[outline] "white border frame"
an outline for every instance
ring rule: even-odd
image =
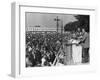
[[[95,51],[93,46],[95,46],[94,44],[96,40],[95,39],[95,33],[96,29],[94,28],[95,24],[95,9],[91,8],[93,9],[81,8],[82,7],[78,8],[74,8],[70,7],[66,8],[60,7],[52,7],[34,6],[30,6],[33,4],[12,3],[12,34],[11,32],[12,36],[12,53],[11,58],[12,56],[12,62],[10,63],[12,63],[11,67],[12,65],[11,72],[12,76],[16,77],[25,76],[42,75],[47,75],[47,73],[51,75],[56,74],[69,73],[80,72],[95,71],[96,67],[96,61],[95,54],[94,56]],[[64,14],[62,13],[69,14],[89,14],[91,16],[90,21],[90,52],[92,57],[91,58],[90,65],[81,65],[73,66],[75,65],[60,67],[45,67],[39,68],[41,67],[37,68],[27,68],[26,70],[25,65],[25,57],[21,57],[26,55],[22,54],[25,53],[25,41],[24,43],[25,39],[25,27],[22,26],[25,26],[25,14],[26,10],[28,12],[44,12],[55,13],[59,13]],[[91,41],[95,41],[93,42],[91,44]]]

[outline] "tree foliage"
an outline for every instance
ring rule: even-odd
[[[76,31],[78,27],[82,29],[83,27],[88,33],[89,31],[89,25],[90,27],[89,22],[89,15],[78,15],[74,17],[78,20],[74,22],[71,22],[65,25],[64,28],[65,31]]]

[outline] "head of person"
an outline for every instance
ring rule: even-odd
[[[82,29],[82,33],[85,33],[86,32],[84,28]]]
[[[78,28],[77,31],[80,32],[80,28]]]

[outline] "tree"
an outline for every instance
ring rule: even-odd
[[[90,17],[89,15],[79,15],[75,16],[76,18],[77,20],[78,18],[79,23],[79,27],[82,28],[83,28],[88,32],[89,32],[90,22],[89,23]]]
[[[78,15],[76,16],[75,16],[77,20],[78,21],[72,22],[71,22],[65,25],[64,27],[64,31],[76,31],[78,27],[79,28],[82,28],[80,29],[84,28],[88,33],[89,31],[89,25],[90,27],[89,22],[89,15]]]
[[[71,22],[65,25],[64,30],[65,31],[76,31],[77,27],[79,26],[79,22],[77,21],[73,22]]]

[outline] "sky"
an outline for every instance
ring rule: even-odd
[[[61,25],[61,19],[63,22],[63,26],[68,23],[71,22],[77,21],[77,19],[73,16],[75,15],[69,14],[58,14],[44,13],[28,13],[30,12],[26,13],[26,27],[34,27],[38,25],[42,28],[49,28],[50,29],[51,28],[56,29],[57,22],[53,19],[57,18],[57,15],[60,20],[59,23],[59,28]]]

